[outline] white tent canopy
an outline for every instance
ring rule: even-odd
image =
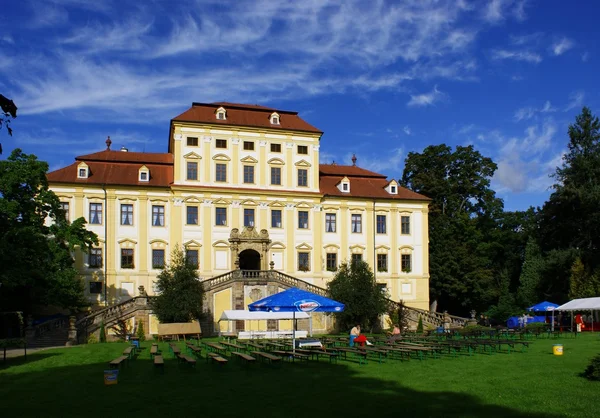
[[[265,312],[257,311],[235,310],[224,310],[219,320],[220,321],[249,320],[291,320],[293,317],[293,312]],[[305,312],[296,312],[295,319],[306,319],[310,318],[309,314]]]
[[[600,310],[600,297],[592,297],[594,298],[589,298],[575,299],[567,303],[562,305],[555,309],[561,311],[579,311]]]

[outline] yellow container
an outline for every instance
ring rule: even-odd
[[[114,385],[118,383],[118,375],[119,369],[114,369],[116,370],[104,370],[104,384],[107,385]]]
[[[563,354],[563,345],[561,344],[557,344],[553,345],[553,354],[557,356],[562,356]]]

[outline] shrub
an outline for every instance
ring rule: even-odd
[[[112,326],[111,329],[114,333],[117,339],[122,342],[126,341],[128,336],[131,335],[132,331],[127,321],[125,320],[118,320],[116,325]]]
[[[593,358],[592,359],[590,363],[584,372],[584,377],[585,377],[590,380],[600,381],[600,353]]]
[[[99,339],[100,343],[106,343],[106,334],[104,322],[102,321],[100,325],[100,332]]]
[[[423,333],[424,328],[423,327],[423,323],[422,318],[420,315],[419,318],[416,332],[419,333]]]
[[[98,339],[96,338],[95,334],[91,333],[87,338],[86,344],[94,344],[98,343]]]
[[[143,321],[140,321],[138,326],[137,329],[137,337],[138,337],[140,342],[145,341],[145,332],[143,324]]]

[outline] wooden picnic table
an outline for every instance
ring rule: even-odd
[[[246,347],[233,343],[225,342],[226,341],[221,341],[219,344],[226,347],[231,349],[242,350],[246,351]]]

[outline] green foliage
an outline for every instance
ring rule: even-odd
[[[525,328],[526,330],[531,331],[544,330],[549,328],[550,326],[551,325],[541,322],[535,322],[531,323],[528,323]]]
[[[2,283],[1,302],[3,309],[12,309],[30,312],[33,305],[55,305],[73,310],[84,307],[87,303],[84,297],[82,283],[78,273],[74,267],[73,251],[77,248],[85,251],[93,244],[98,242],[96,235],[85,229],[85,221],[82,217],[69,224],[66,220],[64,212],[60,208],[60,202],[57,196],[49,190],[46,175],[48,164],[40,161],[33,155],[28,155],[16,148],[6,161],[0,161],[0,266],[0,279]]]
[[[523,307],[529,307],[540,301],[540,295],[539,288],[543,271],[544,263],[540,248],[534,238],[530,236],[525,249],[525,260],[521,271],[519,289],[518,288],[517,298],[519,305]]]
[[[422,317],[420,315],[419,318],[417,327],[416,332],[420,334],[423,333],[424,330]]]
[[[339,325],[342,329],[349,328],[360,323],[363,329],[371,329],[378,324],[378,317],[388,311],[388,303],[387,296],[378,285],[368,264],[363,261],[355,261],[350,263],[342,263],[333,279],[327,285],[331,298],[345,304],[345,311],[335,314]]]
[[[170,262],[165,267],[157,277],[156,286],[159,295],[151,301],[152,308],[161,323],[166,323],[187,322],[198,319],[202,316],[202,305],[204,292],[202,283],[200,282],[196,267],[186,263],[184,252],[179,248],[175,248],[172,253]]]
[[[484,314],[489,317],[501,322],[506,321],[509,317],[522,312],[522,308],[519,308],[516,302],[515,295],[510,290],[510,279],[506,271],[502,271],[499,275],[499,284],[498,284],[500,296],[499,296],[497,304],[492,305]]]
[[[99,336],[99,342],[102,343],[106,343],[106,333],[104,321],[102,321],[100,325]]]
[[[87,338],[86,344],[96,344],[98,343],[98,339],[96,338],[95,334],[91,333]]]
[[[395,304],[391,304],[388,313],[387,324],[389,329],[392,330],[394,325],[398,325],[401,330],[405,330],[408,326],[408,312],[403,301],[402,300]]]
[[[591,273],[587,272],[581,258],[577,257],[575,260],[571,269],[569,296],[570,299],[596,297],[600,292],[600,284],[599,273],[598,271]]]
[[[143,321],[139,321],[139,324],[138,324],[136,336],[138,337],[140,342],[144,341],[146,340],[145,335],[145,333]]]
[[[592,358],[592,359],[587,367],[583,373],[586,378],[590,380],[600,381],[600,354]]]

